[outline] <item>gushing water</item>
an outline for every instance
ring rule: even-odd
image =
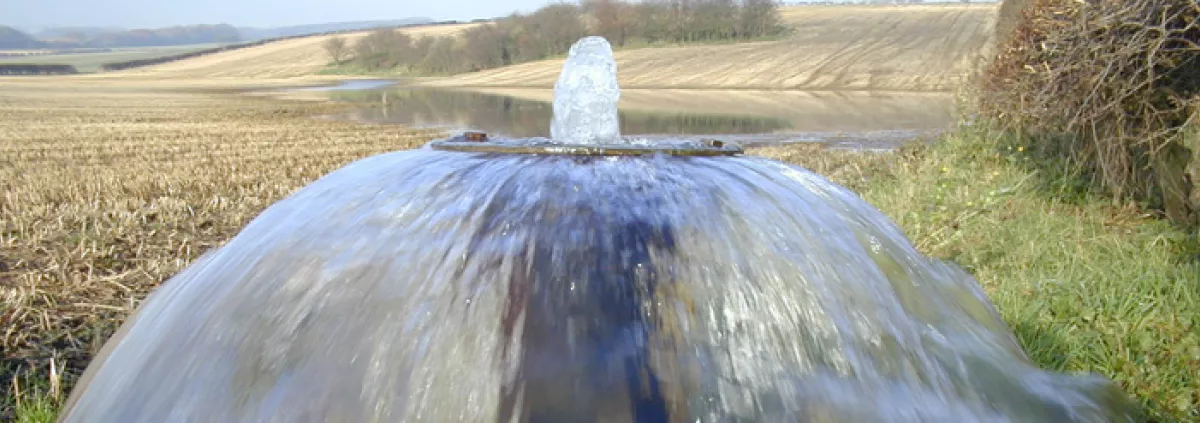
[[[461,153],[424,149],[373,156],[339,169],[267,209],[226,245],[199,260],[157,290],[96,358],[73,394],[60,422],[370,422],[1103,422],[1135,420],[1132,406],[1114,384],[1099,376],[1050,373],[1033,366],[974,280],[958,267],[922,256],[886,217],[849,191],[805,169],[758,157],[689,157],[660,155],[625,157]],[[607,120],[581,131],[612,143]],[[588,104],[584,99],[564,98],[565,104]]]
[[[571,47],[566,62],[554,89],[553,114],[550,130],[551,138],[557,141],[573,144],[617,144],[622,143],[619,131],[619,119],[617,105],[621,93],[617,81],[617,70],[610,43],[602,37],[585,37]]]

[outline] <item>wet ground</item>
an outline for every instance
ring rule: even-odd
[[[687,136],[715,138],[739,143],[748,147],[797,142],[825,143],[832,148],[886,150],[914,140],[927,138],[951,127],[955,121],[953,96],[947,93],[897,92],[823,92],[736,90],[639,90],[623,90],[620,106],[621,134],[654,138]],[[407,87],[388,80],[355,80],[332,86],[299,88],[292,90],[326,92],[334,100],[354,103],[360,106],[341,118],[374,123],[390,123],[415,127],[436,127],[455,131],[476,130],[499,136],[514,137],[547,136],[552,112],[552,91],[544,89],[446,89]]]

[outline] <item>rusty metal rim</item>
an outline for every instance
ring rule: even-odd
[[[432,142],[428,145],[434,149],[447,151],[511,154],[558,155],[593,156],[635,156],[661,154],[681,156],[730,156],[742,154],[743,150],[740,146],[732,144],[714,143],[710,146],[703,147],[645,146],[611,145],[550,144],[534,145],[517,145],[472,141],[441,140]]]

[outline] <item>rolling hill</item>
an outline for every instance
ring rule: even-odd
[[[50,48],[65,49],[175,46],[208,43],[225,43],[239,41],[251,41],[344,31],[366,30],[381,27],[392,27],[431,24],[432,18],[412,18],[340,22],[260,28],[256,27],[235,27],[227,24],[205,25],[185,25],[146,29],[128,29],[117,27],[50,27],[41,29],[34,34],[25,33],[14,28],[0,26],[0,49],[11,49]]]
[[[967,4],[802,6],[782,8],[783,20],[795,29],[786,37],[769,41],[635,49],[616,52],[622,88],[784,89],[813,90],[950,91],[960,84],[973,61],[989,47],[999,8],[994,4]],[[148,67],[102,75],[107,78],[176,79],[200,80],[208,78],[275,80],[312,76],[324,68],[329,60],[322,45],[330,36],[314,36],[287,40]],[[563,59],[553,59],[442,78],[426,78],[420,82],[428,86],[509,88],[524,87],[552,88],[560,70]],[[477,24],[411,26],[403,30],[415,36],[454,34]],[[352,42],[366,35],[366,31],[342,35]]]
[[[0,26],[0,49],[34,49],[43,47],[44,43],[29,35],[15,28],[7,26]]]
[[[283,40],[253,47],[218,53],[152,66],[113,73],[114,76],[147,77],[159,79],[170,78],[198,79],[209,78],[260,78],[264,79],[291,78],[313,75],[323,69],[330,60],[322,45],[333,35],[322,35]],[[451,24],[408,27],[400,30],[414,37],[448,35],[456,33],[477,24]],[[352,43],[369,33],[364,31],[340,35]]]
[[[404,19],[359,21],[289,26],[265,28],[239,27],[238,30],[244,41],[250,41],[264,39],[288,37],[307,34],[316,34],[341,31],[363,30],[381,27],[389,27],[430,24],[434,20],[427,18],[406,18]]]
[[[950,90],[960,83],[972,59],[985,50],[992,36],[998,10],[996,4],[867,6],[815,6],[787,7],[782,10],[785,22],[793,27],[793,33],[780,40],[748,43],[634,49],[615,52],[623,88],[824,89],[937,91]],[[563,58],[522,64],[430,81],[427,85],[470,87],[552,87],[562,66]]]

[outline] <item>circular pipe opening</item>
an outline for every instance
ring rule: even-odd
[[[668,145],[664,146],[604,144],[536,144],[532,143],[526,144],[492,142],[485,132],[468,132],[448,139],[433,141],[428,145],[433,149],[447,151],[512,154],[559,155],[592,156],[631,156],[661,154],[681,156],[730,156],[742,154],[744,150],[740,145],[709,139],[701,141],[702,146],[686,146]]]

